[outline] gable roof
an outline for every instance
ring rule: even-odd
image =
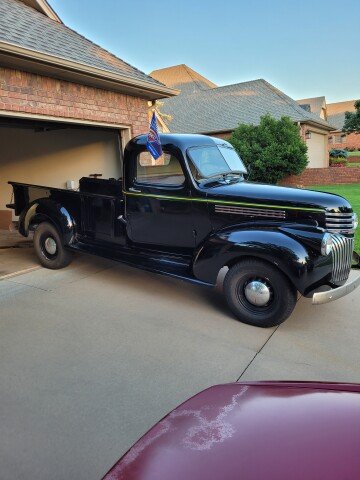
[[[355,106],[354,104],[356,100],[349,100],[351,101],[346,101],[329,104],[327,105],[327,109],[329,122],[336,127],[336,130],[342,130],[345,120],[345,112],[355,112]]]
[[[184,93],[193,93],[197,91],[206,90],[217,87],[217,85],[212,82],[184,64],[169,67],[152,71],[150,74],[151,77],[161,82],[169,87],[172,87]]]
[[[327,130],[334,129],[328,123],[316,115],[303,109],[299,104],[263,79],[246,82],[189,93],[182,93],[177,97],[170,98],[163,101],[162,111],[173,118],[169,125],[170,131],[180,133],[211,133],[232,131],[241,123],[258,125],[262,116],[268,113],[279,120],[283,116],[288,116],[295,122],[309,123]]]
[[[80,72],[101,79],[110,79],[112,83],[133,88],[137,87],[137,94],[147,92],[147,98],[159,98],[172,95],[176,92],[97,45],[63,24],[54,20],[32,7],[19,0],[0,0],[0,51],[4,57],[0,59],[4,64],[9,55],[14,64],[14,57],[25,59],[32,69],[36,69],[35,64],[45,64],[58,67],[64,70]]]
[[[59,23],[63,23],[59,17],[46,0],[20,0],[24,3],[37,10],[52,19],[59,22]]]
[[[310,107],[310,111],[320,117],[321,112],[324,107],[325,110],[326,106],[326,101],[325,96],[320,96],[322,97],[317,97],[304,99],[296,100],[296,101],[299,105],[303,107],[307,105],[311,106]]]

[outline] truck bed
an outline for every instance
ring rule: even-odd
[[[77,238],[88,238],[92,240],[121,244],[126,244],[126,228],[118,219],[124,212],[124,206],[121,182],[114,179],[106,180],[83,177],[80,181],[79,191],[70,190],[47,186],[29,184],[10,181],[14,194],[14,202],[6,206],[15,210],[15,215],[19,216],[38,200],[50,200],[53,207],[64,208],[75,222]],[[22,232],[20,228],[20,233],[26,236],[28,232]]]
[[[87,177],[83,177],[80,181],[78,190],[72,190],[55,187],[39,185],[10,181],[8,183],[13,186],[14,198],[13,203],[7,205],[7,208],[15,209],[15,215],[19,216],[28,204],[40,198],[47,198],[62,199],[67,198],[72,199],[84,197],[98,197],[122,199],[122,184],[120,180],[111,179],[107,180],[103,179],[95,179]]]

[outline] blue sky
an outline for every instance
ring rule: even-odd
[[[265,79],[295,99],[325,95],[328,102],[360,98],[360,0],[354,0],[237,0],[157,0],[153,2],[145,0],[49,0],[52,6],[67,25],[148,74],[153,69],[184,63],[219,85],[223,85],[261,78]]]

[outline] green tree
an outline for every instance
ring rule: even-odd
[[[292,174],[300,174],[305,168],[308,162],[307,157],[307,147],[301,138],[298,126],[288,117],[282,117],[279,121],[269,115],[262,116],[258,126],[244,124],[240,124],[231,135],[229,141],[237,151],[250,171],[249,180],[275,184],[286,176]]]
[[[355,112],[345,112],[345,120],[343,128],[343,132],[348,133],[360,133],[360,100],[356,100],[354,104],[355,108]]]

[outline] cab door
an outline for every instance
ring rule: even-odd
[[[133,169],[131,186],[125,190],[126,204],[126,217],[128,225],[127,230],[128,236],[134,243],[183,248],[195,248],[195,238],[189,182],[180,159],[176,153],[164,149],[164,155],[155,161],[147,151],[138,152],[133,159]]]

